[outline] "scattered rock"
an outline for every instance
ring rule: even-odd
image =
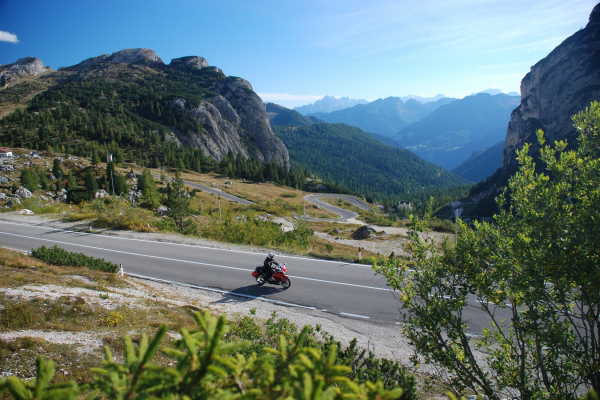
[[[158,207],[157,212],[159,214],[162,216],[166,216],[168,212],[168,208],[162,205]]]
[[[103,189],[99,189],[95,194],[95,198],[105,198],[103,197],[108,196],[108,193]]]
[[[364,225],[356,230],[352,235],[352,237],[356,240],[360,240],[369,239],[373,237],[376,232],[373,228],[367,225]]]
[[[21,215],[34,215],[36,214],[32,211],[28,209],[21,209],[23,210],[19,210],[17,213]]]
[[[6,164],[8,165],[0,165],[0,172],[13,172],[14,170],[14,165],[10,164]]]
[[[8,206],[18,205],[22,203],[21,202],[19,198],[11,198],[7,203]]]
[[[339,228],[335,228],[333,232],[336,234],[339,234],[341,232]]]
[[[136,174],[132,171],[131,171],[125,176],[129,179],[134,179],[136,178]]]
[[[28,199],[32,197],[33,196],[31,192],[27,189],[23,187],[20,187],[15,193],[15,195],[22,199]]]

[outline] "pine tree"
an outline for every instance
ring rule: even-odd
[[[174,180],[173,178],[172,192],[171,217],[175,220],[182,232],[185,228],[184,223],[184,218],[189,212],[190,199],[180,174],[180,170],[176,170]]]
[[[151,174],[149,169],[144,169],[141,177],[142,187],[141,206],[151,209],[156,209],[160,204],[160,196],[157,187]]]

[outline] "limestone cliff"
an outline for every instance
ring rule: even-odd
[[[272,132],[265,105],[260,98],[253,90],[249,82],[243,79],[235,77],[229,77],[219,81],[210,89],[222,96],[217,102],[217,107],[223,108],[226,102],[234,109],[239,119],[238,125],[242,128],[239,133],[243,141],[247,143],[249,153],[260,160],[267,162],[276,161],[281,165],[285,164],[289,165],[289,153],[283,142]]]
[[[521,103],[512,113],[507,132],[502,169],[507,172],[514,170],[517,164],[515,151],[523,147],[524,142],[537,144],[535,133],[538,129],[544,130],[548,143],[565,138],[574,145],[577,136],[570,117],[587,107],[594,100],[600,100],[600,3],[593,9],[586,27],[572,35],[557,47],[545,58],[535,64],[521,82]]]

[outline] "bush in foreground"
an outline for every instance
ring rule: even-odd
[[[368,381],[359,384],[347,377],[351,367],[338,365],[335,347],[331,347],[326,354],[314,348],[304,347],[310,328],[306,327],[291,345],[282,335],[277,348],[265,348],[266,354],[259,356],[255,353],[245,356],[237,352],[250,344],[246,342],[226,343],[222,340],[229,329],[225,316],[215,317],[207,311],[194,314],[198,328],[193,330],[180,329],[182,339],[175,341],[173,348],[160,348],[169,328],[163,324],[150,341],[144,334],[136,349],[130,336],[125,338],[125,351],[123,363],[116,363],[107,348],[102,368],[95,368],[96,377],[90,384],[71,382],[59,384],[51,384],[55,371],[53,362],[37,358],[37,377],[29,382],[12,376],[0,381],[0,393],[8,392],[14,399],[75,399],[81,397],[92,399],[136,399],[159,398],[182,399],[266,399],[282,398],[293,399],[396,399],[402,396],[402,389],[386,390],[382,382],[375,383]],[[153,364],[152,359],[159,350],[173,359],[172,367]]]

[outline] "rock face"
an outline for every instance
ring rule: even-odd
[[[143,48],[138,48],[136,49],[126,49],[110,54],[105,54],[97,57],[93,57],[85,60],[80,63],[73,66],[60,68],[61,71],[80,71],[101,63],[110,63],[117,64],[121,63],[148,66],[153,67],[164,66],[163,60],[158,56],[154,50]]]
[[[372,227],[365,225],[355,230],[357,231],[353,232],[352,237],[356,240],[361,240],[368,239],[374,237],[374,236],[376,232]]]
[[[517,164],[515,151],[527,143],[538,144],[535,134],[538,129],[544,130],[548,144],[565,137],[569,143],[575,144],[577,136],[570,117],[583,110],[594,100],[600,100],[600,3],[594,7],[586,27],[572,35],[557,47],[545,58],[538,62],[524,78],[521,83],[521,104],[512,112],[507,134],[502,167],[504,171],[514,170]]]
[[[0,66],[0,74],[4,77],[5,81],[10,81],[16,79],[14,78],[29,76],[36,76],[49,71],[52,71],[52,68],[45,66],[43,62],[39,58],[31,57],[26,57],[18,60],[14,63]]]
[[[257,94],[253,90],[249,82],[243,79],[234,77],[228,77],[228,78],[218,81],[212,90],[220,94],[229,104],[236,113],[239,118],[239,124],[242,129],[238,132],[243,140],[249,143],[248,150],[251,155],[262,161],[268,162],[275,161],[282,165],[285,164],[289,165],[289,155],[287,149],[283,143],[273,132],[270,125],[265,105]],[[219,100],[222,108],[226,107],[223,100]]]
[[[204,57],[190,56],[178,58],[176,59],[172,59],[170,65],[174,68],[195,68],[200,69],[204,67],[209,67],[208,61]]]

